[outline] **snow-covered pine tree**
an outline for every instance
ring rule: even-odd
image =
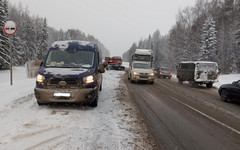
[[[236,38],[236,43],[240,49],[240,18],[238,18],[237,21],[237,25]],[[239,0],[236,4],[236,9],[237,15],[240,15],[240,2]]]
[[[152,40],[152,49],[154,53],[153,56],[154,60],[153,67],[157,68],[158,67],[159,67],[163,58],[163,51],[162,53],[163,49],[161,43],[161,35],[159,30],[157,30],[153,33]]]
[[[128,52],[129,56],[128,54],[128,59],[131,64],[132,60],[132,56],[135,52],[137,48],[137,47],[136,43],[133,43],[131,47],[128,51],[129,53]]]
[[[35,29],[33,23],[33,19],[31,19],[26,13],[24,18],[23,25],[22,38],[23,42],[23,48],[25,52],[26,56],[26,61],[33,60],[37,60],[37,51],[36,38],[36,34]]]
[[[64,36],[65,38],[63,30],[61,28],[60,31],[57,33],[59,33],[58,36],[58,41],[60,41],[65,40]]]
[[[9,43],[7,35],[3,32],[3,26],[7,20],[8,13],[7,15],[8,10],[7,5],[7,1],[5,0],[0,0],[0,69],[5,69],[9,68]]]
[[[236,63],[237,63],[236,46],[236,41],[234,33],[236,32],[236,23],[235,18],[239,18],[239,16],[234,14],[236,14],[234,3],[235,3],[235,0],[224,0],[223,7],[223,24],[224,28],[223,32],[224,36],[223,46],[222,53],[222,64],[221,68],[224,73],[227,73],[236,72],[237,68]]]
[[[24,65],[25,61],[25,57],[24,57],[25,55],[24,50],[22,46],[22,41],[20,37],[19,37],[17,33],[15,36],[14,34],[13,41],[13,64],[17,66],[18,65]]]
[[[238,29],[236,33],[236,43],[240,48],[240,21],[238,24]]]
[[[237,23],[236,27],[237,26],[236,28],[236,32],[235,36],[236,40],[236,56],[238,57],[240,54],[240,18],[238,17],[236,19],[236,23],[237,21],[236,25]],[[238,15],[240,15],[240,1],[238,0],[236,3],[236,16],[240,16]],[[236,64],[237,70],[235,71],[240,72],[240,59],[235,60],[237,61]]]
[[[199,55],[199,60],[212,61],[216,61],[217,46],[217,42],[216,33],[217,32],[215,26],[215,21],[214,21],[212,16],[208,17],[203,25],[202,44]]]
[[[184,46],[183,49],[183,53],[182,60],[184,61],[188,61],[192,59],[191,54],[191,49],[189,41],[190,41],[189,37],[188,36],[184,37],[186,38],[183,45]]]
[[[44,18],[43,23],[40,30],[39,37],[40,38],[38,42],[39,42],[39,49],[38,54],[39,52],[38,59],[44,59],[45,56],[47,52],[48,48],[48,35],[47,26],[47,22],[46,18]]]

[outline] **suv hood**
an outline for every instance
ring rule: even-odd
[[[220,86],[220,88],[224,88],[233,87],[235,85],[231,84],[224,84]]]

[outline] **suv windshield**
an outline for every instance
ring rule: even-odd
[[[152,68],[148,65],[150,64],[138,63],[134,63],[133,66],[133,68],[137,68],[146,69],[150,69]]]
[[[89,51],[71,50],[51,50],[48,55],[47,57],[45,66],[47,67],[62,68],[92,68],[94,63],[94,52]]]

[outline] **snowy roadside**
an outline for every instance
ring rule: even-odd
[[[25,76],[25,72],[23,67],[18,67],[14,69],[15,71],[15,77],[14,84],[11,88],[7,79],[9,75],[7,71],[0,72],[0,76],[4,78],[3,82],[5,86],[0,86],[0,91],[6,101],[1,98],[0,116],[1,118],[0,127],[0,149],[8,150],[17,149],[62,149],[66,150],[79,149],[89,150],[98,149],[157,149],[157,145],[155,143],[135,105],[129,98],[127,89],[122,80],[124,72],[122,71],[108,71],[103,74],[104,78],[103,83],[103,89],[100,93],[99,98],[99,105],[95,108],[72,105],[55,105],[39,107],[37,104],[33,94],[33,90],[35,82],[35,79],[27,79]]]
[[[35,84],[35,79],[32,78],[32,79],[26,77],[25,67],[14,67],[13,70],[13,84],[14,85],[10,86],[10,71],[8,70],[0,71],[0,76],[1,80],[0,89],[1,100],[0,101],[0,111],[8,104],[19,98],[32,94]]]
[[[240,74],[222,74],[224,75],[220,75],[218,80],[220,81],[218,82],[213,84],[214,87],[218,88],[223,84],[230,84],[234,81],[236,81],[240,80]]]

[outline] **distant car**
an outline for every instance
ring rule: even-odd
[[[108,63],[107,67],[105,68],[108,70],[125,70],[125,67],[120,65],[121,64],[113,63]]]
[[[163,67],[162,67],[158,69],[157,74],[158,78],[166,78],[171,79],[172,75],[172,71],[171,73],[170,69]]]
[[[232,84],[225,84],[221,85],[219,89],[218,90],[220,97],[221,95],[221,100],[223,101],[227,101],[229,102],[234,99],[239,100],[240,100],[240,80],[232,82]]]

